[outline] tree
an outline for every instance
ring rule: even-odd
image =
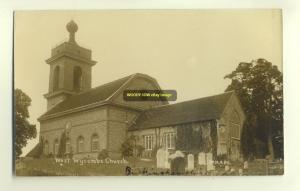
[[[177,128],[176,148],[177,149],[182,151],[186,151],[190,153],[194,153],[195,154],[201,152],[212,152],[215,157],[217,156],[217,130],[216,123],[215,119],[210,121],[206,122],[199,125],[188,124],[182,125],[183,126]]]
[[[121,152],[124,157],[139,156],[140,156],[144,149],[142,146],[137,144],[138,140],[138,137],[133,135],[132,135],[129,137],[122,143],[121,148]]]
[[[250,114],[249,114],[246,120],[242,130],[241,139],[241,147],[244,158],[248,160],[248,159],[252,160],[254,158],[255,150],[255,138],[253,128],[254,127],[256,126],[256,115]]]
[[[247,129],[254,132],[254,137],[262,141],[267,144],[268,152],[272,159],[274,158],[273,137],[283,131],[283,81],[282,74],[274,64],[264,59],[258,59],[250,62],[249,63],[245,62],[240,63],[236,69],[231,73],[225,76],[226,79],[231,79],[231,83],[225,91],[235,90],[241,102],[243,108],[248,118],[248,119],[253,118],[248,116],[255,115],[256,117],[256,123],[247,122],[248,126]]]
[[[28,140],[36,137],[37,133],[36,129],[34,124],[30,124],[29,120],[28,122],[29,114],[28,108],[31,104],[31,98],[27,95],[21,90],[19,89],[15,89],[14,94],[14,114],[15,122],[14,126],[15,130],[15,138],[14,142],[15,156],[18,157],[22,154],[22,148],[26,146]]]

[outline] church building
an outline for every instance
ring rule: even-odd
[[[185,152],[190,152],[189,147],[185,145],[189,138],[185,132],[189,131],[195,136],[199,131],[200,146],[204,144],[217,156],[225,155],[232,160],[237,160],[241,158],[240,145],[241,131],[245,120],[245,116],[235,92],[227,92],[217,95],[174,104],[170,104],[166,101],[124,101],[123,96],[124,90],[161,90],[157,80],[147,74],[136,73],[96,87],[92,89],[92,68],[96,63],[92,58],[92,51],[78,45],[75,39],[75,34],[78,29],[76,22],[72,21],[66,25],[69,35],[69,40],[52,49],[50,58],[45,61],[50,66],[49,91],[44,96],[47,100],[47,111],[38,119],[40,123],[40,136],[43,141],[43,151],[45,155],[58,155],[62,137],[65,136],[65,154],[71,154],[75,158],[97,158],[100,152],[104,150],[108,152],[109,157],[114,158],[122,157],[121,147],[125,140],[132,135],[138,136],[137,144],[143,147],[141,157],[150,158],[158,147],[173,151],[180,149]],[[190,143],[191,147],[197,144]]]

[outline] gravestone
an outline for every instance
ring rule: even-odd
[[[187,156],[188,162],[187,170],[190,171],[194,170],[194,155],[192,154],[190,154]]]
[[[166,162],[168,162],[168,157],[165,157],[168,155],[167,151],[161,148],[159,149],[158,150],[156,155],[157,167],[158,168],[166,168]]]
[[[206,165],[206,156],[204,152],[200,152],[198,155],[198,164],[201,165]]]
[[[229,171],[230,168],[227,164],[225,167],[225,171]]]
[[[231,174],[235,173],[235,169],[233,168],[231,168],[230,171],[230,173],[233,173]]]
[[[207,167],[207,171],[210,171],[215,170],[214,161],[213,162],[213,157],[212,153],[206,153],[206,157]]]
[[[239,168],[238,172],[240,176],[243,175],[243,169],[241,168]]]
[[[245,161],[243,167],[246,171],[248,168],[248,163],[249,162]]]
[[[208,160],[207,167],[207,171],[211,171],[215,170],[214,162],[211,160],[209,162]]]
[[[213,157],[212,153],[206,153],[206,159],[207,163],[211,161],[213,161]]]
[[[169,155],[169,153],[166,149],[164,159],[165,160],[164,163],[164,168],[170,169]]]

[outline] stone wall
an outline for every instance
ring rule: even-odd
[[[242,129],[245,120],[245,116],[242,109],[238,99],[236,95],[234,94],[233,94],[227,104],[221,117],[218,121],[218,149],[217,153],[222,154],[227,154],[231,160],[237,160],[241,159],[242,155],[241,154],[240,141]],[[237,127],[239,128],[238,133],[233,133]]]

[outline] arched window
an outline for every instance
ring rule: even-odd
[[[99,138],[97,134],[94,134],[91,138],[91,151],[99,151]]]
[[[241,122],[238,112],[234,110],[231,114],[230,119],[230,131],[231,137],[238,138],[238,139],[240,138],[240,134]]]
[[[80,91],[82,88],[82,71],[80,67],[79,66],[75,66],[73,70],[73,86],[75,91]]]
[[[44,154],[47,155],[49,154],[49,144],[47,140],[46,140],[44,144]]]
[[[81,135],[79,138],[78,136],[77,143],[77,152],[79,153],[84,152],[84,139]]]
[[[64,152],[69,153],[71,152],[71,145],[70,140],[68,137],[66,140],[66,151]]]
[[[59,82],[60,68],[59,66],[56,66],[54,71],[53,82],[53,91],[55,91],[59,89]]]
[[[59,143],[58,139],[55,139],[53,148],[53,152],[55,156],[58,154],[59,147]]]

